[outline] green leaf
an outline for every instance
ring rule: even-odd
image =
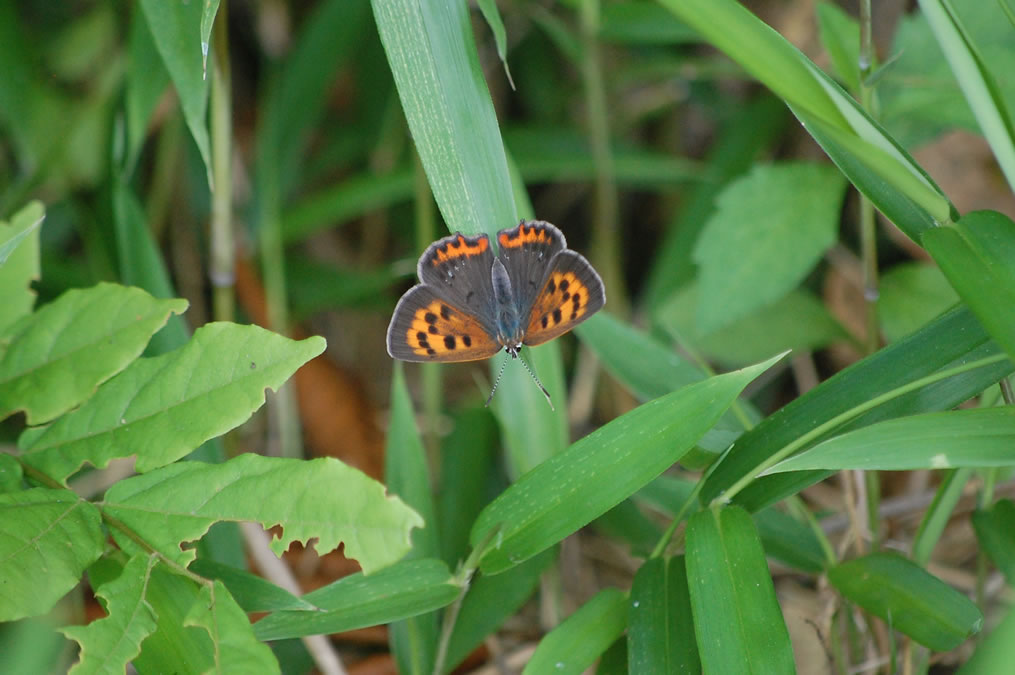
[[[139,359],[103,386],[86,404],[47,427],[27,430],[19,441],[23,460],[61,482],[87,462],[102,468],[113,458],[137,455],[136,469],[141,473],[176,461],[205,442],[239,425],[264,403],[265,388],[276,390],[299,366],[324,351],[324,340],[318,336],[297,342],[257,327],[215,322],[201,327],[184,347],[158,357]]]
[[[908,470],[915,469],[941,469],[961,467],[1000,467],[1015,464],[1015,407],[1005,407],[971,409],[923,414],[888,420],[831,438],[802,453],[781,462],[770,469],[769,473],[818,469]]]
[[[688,584],[701,661],[705,672],[726,673],[794,673],[793,655],[788,633],[776,596],[762,546],[749,514],[737,505],[701,511],[691,516],[687,524],[686,561]]]
[[[946,57],[988,143],[999,166],[1006,177],[1010,188],[1015,188],[1015,131],[1003,97],[983,55],[973,37],[948,2],[940,0],[920,0],[920,6]]]
[[[963,595],[909,560],[897,554],[881,552],[845,562],[828,570],[829,581],[850,601],[888,622],[890,626],[935,651],[949,651],[980,630],[983,622],[983,616],[974,604]]]
[[[1001,351],[967,309],[960,307],[945,314],[916,333],[884,348],[835,375],[763,420],[737,440],[737,452],[728,454],[707,479],[701,495],[702,503],[709,503],[745,476],[754,473],[770,457],[815,428],[873,399],[938,371],[996,356]],[[931,411],[947,410],[976,395],[1012,371],[1012,362],[1004,360],[937,382],[916,391],[898,396],[813,439],[817,443],[831,436],[887,419]],[[781,473],[760,478],[735,497],[736,502],[753,511],[782,499],[827,476],[827,471]]]
[[[99,510],[70,491],[36,488],[0,495],[0,617],[0,621],[9,621],[47,613],[61,597],[79,583],[85,569],[101,555],[106,539],[101,528]]]
[[[937,267],[926,263],[912,262],[895,265],[882,275],[879,281],[879,299],[877,305],[878,315],[883,334],[888,342],[893,342],[914,332],[958,302],[958,296]]]
[[[698,238],[693,258],[699,267],[697,326],[701,333],[709,334],[781,298],[800,283],[837,239],[839,218],[845,185],[842,175],[831,166],[811,163],[791,163],[778,165],[759,165],[745,176],[730,183],[717,198],[717,209]]]
[[[837,73],[849,91],[858,92],[860,88],[859,55],[860,35],[859,25],[856,20],[839,7],[829,2],[822,1],[817,4],[816,11],[818,22],[820,39]]]
[[[557,558],[557,549],[551,548],[504,573],[492,576],[480,575],[471,584],[461,605],[447,651],[446,665],[448,672],[462,661],[490,635],[519,610],[532,595],[539,583],[542,574]]]
[[[1015,584],[1015,504],[1010,500],[1000,500],[987,509],[974,512],[972,522],[978,541],[982,549],[1004,575],[1009,585]]]
[[[655,558],[646,561],[636,572],[631,590],[628,618],[628,670],[632,673],[687,673],[702,672],[695,638],[684,556],[674,558]]]
[[[211,587],[202,586],[198,598],[184,619],[183,625],[187,627],[197,627],[205,629],[213,644],[214,666],[211,672],[227,675],[231,673],[280,673],[279,665],[270,648],[256,639],[248,618],[220,581],[215,581]]]
[[[121,371],[142,352],[150,337],[163,326],[171,313],[180,313],[188,306],[185,300],[156,300],[142,290],[104,283],[88,289],[73,289],[10,328],[4,338],[9,346],[0,359],[0,419],[16,411],[25,411],[30,424],[39,424],[51,420],[88,399],[100,384]]]
[[[796,569],[815,574],[823,572],[828,562],[820,542],[814,532],[804,523],[783,512],[771,507],[754,514],[755,523],[766,554]]]
[[[165,2],[161,0],[141,0],[140,7],[146,19],[158,51],[175,87],[186,122],[205,166],[208,185],[214,187],[211,166],[207,114],[209,83],[204,77],[200,28],[205,2]]]
[[[14,456],[4,453],[0,453],[0,494],[19,491],[23,488],[22,481],[23,471],[20,463],[16,460]]]
[[[256,575],[226,564],[204,558],[198,558],[188,567],[191,571],[205,578],[222,582],[232,596],[245,612],[268,612],[286,610],[315,610],[319,608],[286,590]]]
[[[608,588],[601,591],[543,638],[522,672],[526,675],[537,675],[545,673],[581,674],[623,633],[626,626],[628,609],[627,594],[613,588]]]
[[[65,636],[78,642],[80,646],[78,662],[70,671],[71,675],[84,675],[88,673],[123,673],[128,665],[141,651],[141,643],[156,630],[156,618],[153,610],[145,598],[151,571],[157,560],[155,555],[138,555],[130,559],[119,577],[95,589],[95,595],[102,599],[107,616],[84,626],[66,627],[60,630]]]
[[[528,472],[484,509],[473,526],[470,540],[474,546],[479,545],[493,528],[500,528],[495,545],[482,556],[481,567],[486,574],[503,571],[558,542],[634,493],[683,456],[733,402],[744,387],[780,357],[776,357],[766,362],[741,370],[707,379],[645,404],[603,426]]]
[[[39,202],[33,201],[20,210],[8,222],[0,220],[0,294],[5,299],[0,305],[0,336],[17,320],[31,312],[37,295],[30,287],[30,282],[39,278],[40,263],[39,258],[39,227],[45,217],[44,206]],[[3,354],[4,340],[0,337],[0,358]]]
[[[317,634],[327,634],[387,623],[431,611],[450,604],[462,589],[451,576],[446,565],[438,560],[428,558],[403,561],[368,576],[358,572],[303,596],[304,600],[318,607],[319,611],[282,611],[273,613],[254,624],[255,633],[260,640],[275,640]]]
[[[657,321],[677,342],[689,344],[695,351],[728,365],[741,365],[757,361],[773,353],[786,350],[807,351],[822,348],[838,340],[846,340],[849,335],[812,293],[798,288],[771,304],[713,333],[704,333],[696,326],[695,319],[699,290],[695,284],[690,284],[657,310]]]
[[[478,6],[494,37],[496,47],[498,56],[503,65],[506,76],[513,90],[515,88],[508,65],[506,58],[507,54],[507,41],[505,28],[498,9],[494,0],[478,0]]]
[[[1011,356],[1015,357],[1015,312],[999,311],[999,308],[1015,307],[1015,223],[1005,215],[992,211],[978,211],[967,214],[953,227],[939,227],[924,233],[921,243],[934,258],[952,285],[991,335]]]
[[[203,69],[206,74],[207,66],[207,60],[212,31],[219,4],[219,0],[203,0],[204,6],[201,17],[200,30],[201,40],[202,62]]]
[[[614,2],[603,5],[601,9],[599,38],[605,41],[635,45],[661,45],[682,44],[700,41],[700,35],[656,3],[642,0]]]
[[[958,675],[992,675],[1005,672],[1015,659],[1015,609],[1009,609],[1006,615],[992,631],[978,646],[969,660],[957,671]]]
[[[388,58],[405,115],[434,196],[449,230],[472,234],[484,231],[492,235],[496,230],[516,224],[517,218],[503,145],[491,99],[478,60],[467,5],[459,2],[433,4],[416,0],[375,0],[372,4],[377,27]]]
[[[193,461],[178,463],[119,482],[106,492],[105,513],[118,519],[171,560],[186,566],[194,559],[194,550],[181,551],[180,544],[201,538],[213,523],[224,520],[259,522],[266,528],[281,524],[285,533],[272,539],[270,548],[280,556],[293,540],[306,544],[311,537],[317,537],[316,550],[322,556],[344,542],[346,556],[356,559],[367,574],[396,562],[410,549],[410,529],[422,526],[422,519],[396,497],[387,497],[383,486],[361,472],[329,457],[308,461],[243,454],[222,464],[211,465]],[[114,535],[122,546],[130,550],[130,540],[114,528]],[[299,491],[279,490],[284,485],[299,486]]]

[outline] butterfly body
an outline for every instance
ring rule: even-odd
[[[405,293],[395,308],[387,335],[388,353],[395,358],[408,361],[466,361],[488,358],[502,349],[516,357],[522,345],[538,345],[569,330],[605,305],[605,292],[599,275],[581,255],[567,248],[564,236],[554,225],[541,221],[524,221],[497,234],[499,253],[495,257],[489,238],[484,234],[472,237],[457,233],[434,242],[422,255],[416,268],[420,283]]]

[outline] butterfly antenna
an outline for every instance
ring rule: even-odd
[[[550,395],[537,376],[534,371],[520,354],[518,357],[533,380],[545,396],[548,403],[552,411],[555,411]]]
[[[505,358],[495,380],[489,396],[486,402],[485,407],[489,407],[489,406],[496,391],[506,366],[508,362],[508,358]]]

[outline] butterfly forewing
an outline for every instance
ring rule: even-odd
[[[421,362],[432,361],[452,362],[485,359],[496,353],[500,347],[476,319],[436,293],[434,289],[426,285],[417,285],[408,291],[396,306],[387,334],[388,351],[391,356],[400,360]]]
[[[417,264],[417,273],[422,284],[430,286],[440,297],[449,301],[455,306],[467,311],[481,323],[488,332],[495,332],[493,305],[494,296],[490,272],[494,258],[489,239],[486,234],[471,237],[457,233],[434,242],[423,254]]]
[[[563,250],[555,256],[546,280],[532,307],[524,341],[526,345],[535,346],[563,334],[604,306],[605,302],[605,293],[602,280],[585,258],[572,250]]]
[[[560,230],[551,224],[543,221],[523,221],[518,226],[500,231],[497,236],[500,257],[508,273],[519,314],[523,318],[527,316],[545,282],[550,269],[550,263],[554,256],[566,248],[566,240]]]

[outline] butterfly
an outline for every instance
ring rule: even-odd
[[[568,248],[562,231],[546,221],[521,221],[517,226],[498,231],[496,239],[500,252],[495,256],[488,235],[469,236],[458,233],[440,239],[429,246],[418,261],[417,272],[420,283],[407,291],[396,305],[387,333],[387,353],[399,360],[419,362],[461,362],[488,358],[502,350],[516,359],[523,345],[535,346],[562,335],[605,306],[605,290],[600,276],[583,256]]]

